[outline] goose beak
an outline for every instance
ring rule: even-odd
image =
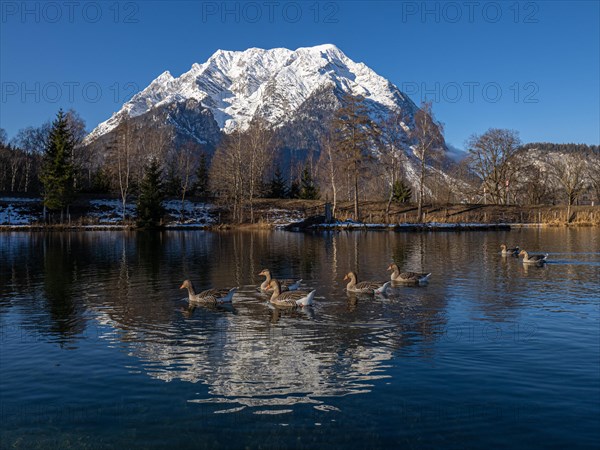
[[[344,281],[349,279],[348,275],[345,275],[344,280],[343,278]]]
[[[392,266],[390,264],[386,270],[388,271],[392,270]]]
[[[185,287],[185,283],[181,285],[179,289],[184,289]]]

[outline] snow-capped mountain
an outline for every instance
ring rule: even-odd
[[[89,143],[110,132],[127,116],[134,118],[142,116],[158,108],[195,100],[200,107],[210,112],[221,131],[227,133],[239,128],[245,129],[253,118],[260,116],[276,127],[284,127],[294,123],[303,123],[317,112],[315,108],[334,110],[337,105],[331,103],[348,94],[363,96],[374,117],[383,117],[392,110],[401,110],[410,117],[418,110],[415,104],[395,86],[362,63],[355,63],[333,44],[293,49],[277,48],[268,50],[253,48],[243,51],[216,51],[204,64],[193,64],[189,71],[176,78],[166,71],[135,96],[108,120],[98,125],[85,140]],[[201,141],[207,137],[191,135],[195,141]],[[172,115],[171,120],[177,126],[177,118]]]

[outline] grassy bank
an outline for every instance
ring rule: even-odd
[[[186,203],[186,210],[183,222],[179,216],[179,200],[173,199],[168,201],[170,214],[165,218],[169,228],[241,228],[256,229],[278,227],[312,218],[311,223],[322,223],[324,218],[314,217],[324,215],[325,202],[317,200],[259,199],[253,202],[254,223],[250,223],[250,207],[246,211],[247,222],[241,224],[233,223],[227,205],[210,203],[203,199],[193,199]],[[560,226],[600,226],[600,206],[572,206],[569,222],[567,220],[567,206],[533,206],[461,205],[424,205],[424,222],[447,225],[454,224],[496,224]],[[69,218],[63,223],[56,223],[51,226],[58,229],[94,229],[131,228],[134,224],[134,205],[128,205],[128,218],[123,223],[118,200],[90,196],[81,198],[71,207]],[[42,219],[43,208],[40,199],[7,197],[0,198],[0,229],[22,228],[35,229],[48,229]],[[368,224],[384,224],[388,230],[394,225],[404,225],[417,224],[417,206],[412,204],[392,204],[388,215],[386,211],[387,202],[381,201],[365,201],[360,203],[361,221]],[[355,220],[353,203],[344,201],[338,205],[336,216],[339,221]]]
[[[424,205],[424,222],[432,222],[446,224],[472,223],[493,224],[503,223],[508,224],[563,226],[567,224],[567,206],[561,205],[557,206],[545,205],[540,206],[492,205]],[[360,202],[361,220],[366,223],[395,224],[417,224],[417,205],[392,205],[386,216],[386,202],[370,201]],[[280,200],[261,199],[254,203],[255,215],[259,222],[270,223],[274,209],[286,210],[305,217],[320,215],[324,214],[324,201]],[[571,218],[568,225],[579,226],[600,226],[600,206],[571,206]],[[336,216],[339,220],[354,219],[354,208],[352,202],[345,202],[338,205]]]

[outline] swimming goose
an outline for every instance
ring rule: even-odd
[[[196,294],[192,282],[189,280],[185,280],[179,289],[188,289],[188,297],[190,302],[198,302],[211,304],[230,303],[237,288],[225,289],[209,289]]]
[[[528,251],[522,250],[521,250],[519,254],[519,256],[523,256],[523,263],[526,264],[542,264],[546,262],[546,257],[547,259],[548,254],[539,254],[529,255]]]
[[[520,248],[517,246],[513,248],[507,248],[506,244],[502,244],[501,247],[501,252],[502,256],[518,256]]]
[[[408,283],[417,284],[422,283],[426,283],[431,275],[431,273],[402,272],[400,272],[398,267],[394,262],[388,266],[387,270],[392,272],[391,276],[391,280],[395,282]]]
[[[384,292],[388,288],[391,283],[390,281],[384,283],[380,282],[367,281],[359,282],[357,284],[357,276],[355,272],[350,272],[344,276],[344,280],[349,280],[349,281],[345,289],[349,292],[368,294],[379,294]]]
[[[273,292],[270,301],[273,305],[283,307],[303,307],[312,305],[316,290],[309,292],[297,290],[293,291],[282,292],[281,284],[277,279],[272,279],[269,288],[273,290]]]
[[[291,279],[278,279],[281,288],[281,292],[290,291],[294,291],[299,289],[302,279],[295,281]],[[273,289],[269,286],[272,280],[272,277],[269,269],[264,269],[257,275],[261,276],[265,276],[267,278],[260,284],[260,289],[268,293],[273,292]]]

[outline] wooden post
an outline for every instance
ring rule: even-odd
[[[325,204],[325,222],[327,223],[331,223],[332,221],[332,207],[331,203],[327,202]]]

